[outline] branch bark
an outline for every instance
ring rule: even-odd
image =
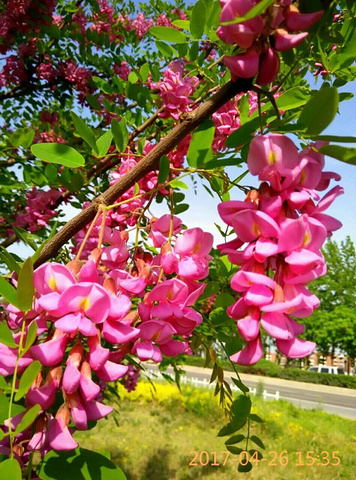
[[[181,123],[179,124],[150,151],[138,164],[116,183],[99,196],[84,210],[72,219],[58,232],[54,236],[44,247],[34,266],[37,267],[57,254],[60,248],[79,231],[92,221],[100,204],[110,205],[119,199],[119,197],[138,181],[148,173],[158,168],[160,158],[168,153],[181,141],[204,121],[228,101],[239,93],[246,92],[252,87],[252,79],[240,79],[236,82],[229,82],[225,85],[214,95],[202,104],[195,110],[184,115]]]

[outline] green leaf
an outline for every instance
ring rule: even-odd
[[[73,148],[67,145],[56,143],[40,143],[32,145],[31,150],[34,155],[41,160],[46,162],[59,164],[66,166],[70,168],[75,168],[79,167],[84,166],[85,162],[84,157],[78,152]]]
[[[75,127],[78,133],[83,140],[91,147],[93,151],[98,154],[99,153],[94,133],[91,128],[87,125],[85,121],[78,116],[75,112],[71,111],[70,114]]]
[[[236,378],[231,378],[231,379],[237,387],[242,392],[246,393],[250,391],[250,390],[246,385]],[[250,416],[251,418],[251,415]]]
[[[233,422],[230,422],[221,428],[217,435],[218,436],[225,436],[233,434],[237,429],[234,425]]]
[[[0,389],[2,390],[6,390],[10,387],[9,386],[5,380],[3,376],[0,375]],[[0,423],[1,425],[1,421]]]
[[[152,35],[160,40],[163,40],[169,42],[176,43],[180,44],[188,42],[187,41],[186,35],[182,32],[170,27],[159,26],[155,26],[150,28],[149,33],[153,34]]]
[[[236,17],[235,19],[223,22],[221,22],[221,25],[226,26],[224,25],[229,25],[241,23],[254,18],[259,15],[263,13],[268,7],[274,3],[274,0],[261,0],[257,5],[247,12],[245,16]]]
[[[34,290],[33,275],[33,265],[32,260],[30,257],[26,259],[21,268],[19,275],[17,287],[17,304],[19,309],[24,312],[31,310],[33,301]]]
[[[233,454],[236,455],[238,455],[243,451],[245,450],[243,448],[229,445],[228,446],[227,444],[226,449],[229,451]]]
[[[21,468],[18,462],[15,458],[9,458],[0,463],[0,478],[5,480],[21,480],[22,478],[22,473]]]
[[[20,380],[19,384],[18,389],[15,395],[15,401],[20,400],[29,390],[33,382],[36,378],[42,367],[41,363],[36,360],[29,365],[23,373]]]
[[[20,227],[13,226],[13,228],[18,238],[28,245],[35,251],[38,249],[35,239],[37,238],[36,236],[28,232]]]
[[[127,128],[126,120],[122,118],[120,122],[119,123],[116,119],[112,119],[112,124],[111,122],[113,137],[114,135],[114,139],[117,149],[120,153],[124,152],[128,144],[129,136]]]
[[[126,477],[120,468],[118,467],[105,456],[100,453],[81,448],[69,451],[51,451],[46,454],[39,466],[37,473],[42,480],[92,480],[96,479],[105,480],[126,480]]]
[[[324,135],[318,135],[320,136],[311,137],[313,141],[317,141],[318,140],[322,141],[326,141],[342,143],[356,143],[356,137],[344,136]]]
[[[222,307],[221,307],[213,309],[209,315],[209,318],[212,324],[215,325],[221,325],[228,322],[231,322],[231,318],[226,314],[226,309]]]
[[[253,467],[251,462],[249,460],[245,465],[245,463],[243,464],[239,463],[238,467],[238,471],[246,473],[251,471]]]
[[[9,411],[9,397],[7,397],[4,393],[0,393],[0,424],[4,424],[4,421],[10,417],[8,415]],[[22,406],[17,404],[13,404],[12,407],[12,416],[15,416],[23,412],[26,409]]]
[[[297,125],[305,129],[304,130],[305,134],[310,135],[318,135],[331,123],[337,113],[339,101],[338,91],[336,87],[325,87],[313,95],[304,107],[298,120]]]
[[[20,433],[26,429],[34,422],[38,415],[41,409],[41,405],[35,405],[32,407],[25,413],[20,422],[16,428],[14,432],[14,436]]]
[[[92,79],[96,86],[104,93],[110,95],[112,94],[112,88],[108,82],[101,78],[96,76],[93,76]]]
[[[144,63],[140,68],[140,70],[139,70],[142,82],[147,82],[148,77],[150,72],[150,67],[148,63]]]
[[[26,338],[25,345],[21,352],[21,356],[23,356],[29,349],[33,344],[37,337],[37,331],[38,327],[36,322],[34,320],[30,325],[27,334]]]
[[[7,266],[11,272],[15,272],[18,274],[20,270],[20,266],[16,261],[12,255],[12,254],[7,251],[4,247],[0,246],[0,257],[2,260]]]
[[[11,348],[17,348],[17,346],[13,338],[11,331],[8,327],[6,322],[1,320],[0,325],[0,343],[5,345]]]
[[[238,166],[242,163],[245,162],[240,158],[228,158],[226,159],[218,159],[210,161],[204,165],[204,169],[207,170],[211,169],[220,168],[227,166]]]
[[[257,423],[264,423],[264,420],[256,414],[250,414],[249,417],[251,421],[255,421]]]
[[[137,195],[139,193],[140,189],[139,184],[137,183],[135,183],[134,188],[134,195]]]
[[[235,303],[235,299],[234,298],[231,294],[227,293],[220,293],[216,298],[214,303],[214,307],[218,308],[219,307],[225,307],[225,308]]]
[[[97,147],[98,151],[98,156],[101,157],[105,156],[110,148],[113,137],[113,135],[111,129],[110,129],[100,136],[96,142]]]
[[[164,42],[160,41],[157,40],[155,43],[158,50],[164,57],[171,58],[174,56],[173,48],[171,46]]]
[[[243,395],[239,395],[234,401],[231,406],[232,422],[236,430],[240,429],[246,424],[251,408],[251,400],[249,396]]]
[[[91,94],[87,94],[86,97],[87,100],[91,107],[95,110],[101,111],[100,110],[102,109],[102,105],[101,104],[97,98],[97,97]]]
[[[189,205],[190,204],[182,203],[181,204],[175,205],[174,208],[174,214],[176,214],[177,215],[186,211],[190,208]]]
[[[173,180],[170,184],[172,188],[177,188],[188,190],[189,188],[183,181],[177,180]]]
[[[356,148],[352,147],[345,147],[338,145],[327,145],[318,149],[319,152],[349,164],[356,165]]]
[[[205,120],[193,134],[192,139],[190,143],[187,155],[187,159],[189,166],[194,167],[199,167],[212,160],[213,154],[211,146],[214,138],[215,128],[214,123],[210,120]]]
[[[165,183],[168,177],[170,169],[170,163],[168,157],[165,155],[161,157],[160,162],[159,172],[157,182],[159,185]]]
[[[23,146],[24,148],[28,148],[31,145],[35,135],[35,133],[33,130],[23,129],[19,129],[10,135],[9,139],[12,146],[16,148]]]
[[[252,138],[253,133],[259,128],[260,124],[259,118],[255,118],[250,120],[229,135],[226,140],[226,146],[229,148],[233,148],[240,147],[245,144],[249,142]]]
[[[308,91],[306,88],[294,87],[280,95],[276,100],[277,107],[281,110],[290,110],[301,106],[306,104],[307,99],[309,98]]]
[[[129,75],[128,76],[128,81],[133,84],[137,83],[137,82],[139,79],[138,75],[135,73],[137,72],[131,71]]]
[[[225,441],[225,445],[231,445],[236,444],[240,442],[245,439],[245,435],[241,434],[239,434],[234,436],[229,438],[229,439]]]
[[[15,288],[7,281],[4,277],[0,276],[0,295],[8,302],[15,306],[17,306],[17,296]],[[2,323],[4,322],[0,322],[0,326]]]
[[[254,435],[253,434],[250,438],[250,440],[254,442],[256,445],[263,449],[265,449],[265,448],[264,444],[260,438]]]
[[[199,39],[203,36],[206,20],[206,10],[207,12],[206,6],[203,0],[199,0],[194,6],[192,12],[190,22],[190,29],[193,39]]]
[[[189,20],[185,20],[177,19],[172,22],[173,25],[179,28],[186,29],[184,30],[189,30],[190,26],[190,24]]]
[[[237,336],[236,337],[230,338],[230,340],[226,342],[225,347],[226,351],[228,356],[230,356],[241,350],[243,347],[243,345],[241,337]],[[241,390],[245,392],[246,391],[241,388]]]

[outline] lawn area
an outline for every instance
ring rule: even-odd
[[[188,386],[182,388],[182,396],[174,385],[155,383],[155,393],[149,383],[140,382],[136,391],[129,394],[120,386],[119,390],[121,398],[117,413],[98,423],[96,427],[87,432],[78,432],[75,437],[82,447],[98,451],[105,450],[110,452],[112,460],[122,468],[129,480],[188,480],[192,479],[229,480],[239,477],[256,480],[292,480],[299,479],[316,480],[353,479],[356,471],[356,422],[319,411],[302,410],[285,401],[266,401],[252,396],[253,411],[266,421],[262,424],[253,423],[251,434],[259,436],[264,442],[266,449],[263,454],[266,459],[253,467],[252,472],[245,474],[237,472],[237,456],[232,454],[226,459],[225,437],[217,437],[217,433],[224,423],[223,415],[211,391]],[[326,462],[325,458],[329,455],[330,462],[338,463],[337,456],[341,460],[339,466],[297,466],[297,462],[306,464],[308,450],[315,457],[322,454],[321,461]],[[279,454],[287,450],[288,466],[279,465]],[[207,466],[201,466],[198,462],[207,463],[207,454],[202,451],[207,452],[210,460]],[[338,452],[332,460],[332,451]],[[199,466],[189,466],[190,461]],[[245,441],[240,445],[245,448]]]

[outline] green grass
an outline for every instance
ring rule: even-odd
[[[293,480],[297,479],[318,480],[353,479],[355,474],[356,422],[319,411],[302,410],[284,401],[264,401],[256,397],[252,398],[253,410],[266,421],[262,424],[253,424],[251,434],[259,436],[264,442],[266,449],[263,454],[267,461],[260,462],[249,474],[237,473],[237,462],[231,459],[238,457],[231,455],[227,460],[226,465],[222,466],[225,456],[224,438],[217,437],[217,432],[224,423],[224,418],[211,391],[185,386],[181,396],[175,386],[157,384],[157,392],[153,393],[149,384],[141,382],[137,391],[128,395],[120,389],[121,398],[117,413],[98,423],[96,427],[88,432],[77,432],[75,437],[82,447],[94,450],[108,450],[113,461],[125,471],[128,480],[191,480],[195,479],[226,480],[241,477],[256,480]],[[297,466],[296,451],[301,451],[305,462],[307,451],[313,451],[315,455],[325,451],[329,452],[331,457],[332,451],[339,451],[341,462],[340,466]],[[188,466],[195,455],[193,452],[198,452],[197,463],[201,451],[208,452],[211,464],[214,459],[213,451],[220,466]],[[271,464],[276,451],[279,455],[283,450],[288,452],[289,464],[285,467]],[[206,454],[202,454],[202,460],[205,461]]]

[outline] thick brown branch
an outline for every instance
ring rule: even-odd
[[[195,110],[185,115],[184,120],[178,125],[165,137],[130,171],[115,184],[98,197],[84,210],[68,222],[44,247],[35,264],[36,267],[55,256],[61,247],[94,218],[99,204],[111,205],[132,186],[149,172],[158,168],[160,158],[164,155],[168,154],[173,148],[204,121],[228,101],[239,93],[248,91],[252,85],[252,79],[240,79],[236,82],[229,82],[225,85],[213,96],[201,105]]]

